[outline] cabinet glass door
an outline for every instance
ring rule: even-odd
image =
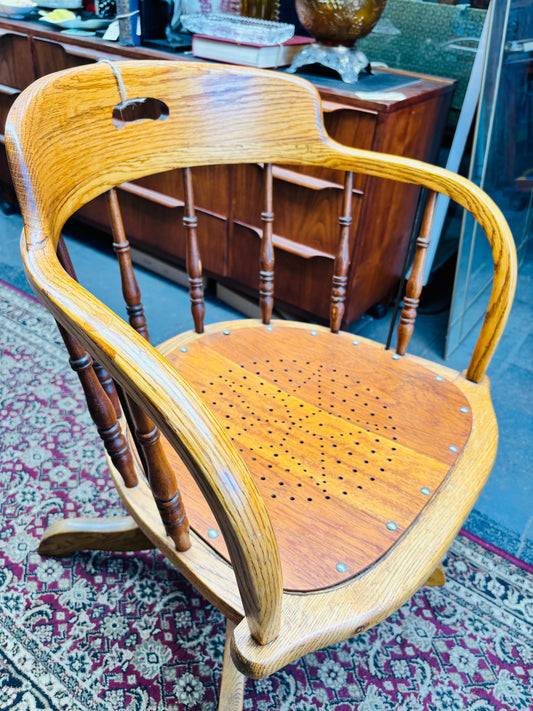
[[[493,0],[481,92],[472,149],[469,177],[492,197],[505,214],[515,238],[520,260],[532,231],[533,143],[533,5],[530,0]],[[445,356],[449,355],[479,322],[487,306],[491,291],[493,269],[491,252],[486,237],[471,217],[464,214],[462,222],[453,295],[449,321]]]

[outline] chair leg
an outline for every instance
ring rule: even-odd
[[[226,623],[226,631],[222,678],[220,688],[220,693],[218,711],[242,711],[244,687],[246,677],[238,671],[233,662],[230,651],[231,640],[235,624],[228,619]]]
[[[443,586],[446,581],[445,573],[442,564],[439,564],[428,579],[424,584],[424,586]]]
[[[39,554],[59,557],[64,557],[76,551],[85,550],[131,551],[151,549],[155,547],[130,516],[111,518],[74,518],[58,521],[49,526],[44,533],[38,549]]]

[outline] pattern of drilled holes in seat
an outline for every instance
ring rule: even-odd
[[[347,499],[358,494],[390,470],[393,448],[387,446],[386,451],[379,451],[378,425],[370,420],[355,416],[352,421],[358,429],[322,436],[320,430],[325,416],[335,415],[335,404],[340,395],[343,402],[350,398],[359,404],[351,410],[357,414],[361,408],[380,407],[387,411],[388,404],[381,404],[379,395],[373,396],[370,388],[353,392],[353,386],[360,386],[360,382],[351,380],[349,373],[327,378],[323,374],[324,366],[320,365],[314,373],[306,375],[303,366],[299,369],[293,360],[290,365],[302,381],[286,377],[281,387],[265,389],[265,383],[277,386],[279,378],[271,377],[272,373],[290,373],[282,358],[275,363],[269,358],[262,363],[253,360],[250,369],[260,380],[253,382],[243,373],[231,369],[218,375],[218,382],[211,387],[224,400],[226,429],[239,450],[251,464],[259,462],[269,470],[273,470],[272,477],[260,476],[274,490],[269,496],[274,499],[280,498],[290,502],[308,502],[320,497],[328,501],[334,498]],[[319,455],[316,464],[312,467],[298,457],[298,444],[303,445],[311,437],[315,439]],[[296,483],[293,475],[282,481],[279,476],[279,458],[290,462],[290,468],[284,471],[300,478]],[[259,407],[264,403],[265,407],[257,412],[249,405],[252,396],[255,403],[259,395]],[[314,389],[314,398],[309,398],[309,385]],[[375,435],[369,448],[368,433]],[[397,439],[389,431],[386,438]],[[345,476],[336,475],[338,471],[346,472]],[[298,398],[299,394],[306,399],[303,403]],[[383,429],[396,429],[392,424]],[[393,415],[387,415],[388,422],[393,419]]]

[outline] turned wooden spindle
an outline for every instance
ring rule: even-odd
[[[131,259],[129,242],[126,237],[117,196],[115,188],[107,192],[107,198],[113,237],[113,247],[118,260],[121,277],[122,290],[130,325],[149,341],[147,326],[139,288],[135,275]]]
[[[128,405],[136,427],[135,435],[137,440],[142,447],[146,462],[146,471],[151,490],[167,534],[173,541],[177,550],[182,551],[188,550],[191,545],[189,531],[189,524],[185,509],[179,489],[175,471],[171,466],[167,458],[161,443],[159,430],[147,415],[133,400],[129,400]]]
[[[416,243],[416,251],[407,285],[398,326],[397,347],[396,351],[400,355],[405,355],[409,341],[413,332],[423,284],[423,279],[426,256],[429,243],[437,196],[436,192],[431,192],[428,197],[420,233]]]
[[[61,324],[57,323],[59,330],[69,354],[69,359],[72,369],[77,373],[84,392],[89,413],[113,463],[121,475],[126,486],[131,488],[137,484],[137,478],[131,453],[120,427],[118,419],[121,414],[121,409],[117,394],[112,381],[106,370],[100,366],[95,369],[92,357],[87,353],[83,347]],[[76,280],[76,275],[65,244],[61,236],[58,241],[57,251],[58,259],[69,276]],[[100,377],[106,383],[107,389],[103,387]],[[111,393],[111,397],[107,395],[107,390]]]
[[[335,260],[332,284],[330,319],[330,327],[332,332],[336,333],[341,329],[345,308],[346,289],[348,280],[349,256],[349,241],[350,227],[352,223],[352,206],[353,172],[346,172],[344,182],[343,214],[338,219],[340,231]]]
[[[160,440],[160,434],[158,428],[140,407],[130,398],[126,396],[127,405],[132,418],[135,431],[135,437],[142,449],[147,477],[166,532],[174,542],[178,550],[184,551],[190,547],[189,525],[179,490],[175,473],[167,459]],[[118,258],[123,293],[129,317],[130,324],[145,340],[150,341],[140,294],[131,259],[129,242],[126,237],[117,196],[115,190],[109,190],[108,195],[108,204],[114,239],[114,248]]]
[[[109,374],[100,364],[93,360],[93,368],[105,392],[113,405],[117,418],[122,417],[122,410],[120,402],[114,382]],[[62,235],[59,236],[57,247],[57,255],[61,264],[69,276],[78,282],[76,273],[74,268],[67,248]]]
[[[204,319],[205,311],[202,266],[197,237],[197,218],[194,203],[194,197],[191,168],[184,168],[183,173],[183,179],[185,202],[183,222],[187,234],[186,253],[186,264],[189,282],[189,292],[192,314],[196,333],[204,333]]]
[[[123,434],[113,406],[103,389],[94,371],[92,358],[72,335],[58,323],[58,327],[68,352],[70,365],[78,376],[86,398],[88,410],[107,451],[114,465],[121,475],[126,486],[132,487],[138,484],[131,453]]]
[[[122,409],[115,382],[105,368],[93,358],[93,368],[98,379],[104,391],[110,400],[114,408],[116,416],[119,419],[122,415]]]
[[[274,260],[273,237],[273,224],[274,220],[273,205],[273,195],[272,164],[265,164],[265,171],[264,196],[264,210],[261,214],[261,218],[263,225],[260,256],[260,283],[259,292],[262,320],[264,324],[269,324],[272,316],[274,287]]]

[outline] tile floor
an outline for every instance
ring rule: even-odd
[[[471,532],[525,561],[533,564],[533,486],[531,446],[533,442],[533,317],[533,243],[531,240],[520,271],[517,293],[506,331],[489,369],[492,385],[493,400],[500,428],[499,448],[494,470],[465,527]],[[188,307],[188,297],[185,289],[144,269],[139,269],[138,275],[153,342],[158,342],[191,325]],[[82,241],[71,237],[66,240],[81,283],[94,283],[95,293],[113,308],[122,309],[120,290],[99,276],[109,273],[106,264],[113,258],[103,242]],[[448,360],[443,361],[444,339],[448,313],[445,309],[436,315],[420,314],[409,352],[431,357],[455,368],[466,367],[475,334],[459,347]],[[21,226],[20,215],[4,215],[0,210],[0,231],[2,247],[0,254],[0,278],[24,291],[30,291],[21,266],[18,244]],[[385,342],[390,318],[374,319],[365,314],[349,330]],[[207,298],[206,321],[212,321],[240,316],[238,312],[221,302],[215,295]],[[450,278],[436,287],[426,302],[426,312],[439,310],[431,307],[442,302],[443,295],[450,287]],[[160,321],[153,317],[158,311],[165,316]]]

